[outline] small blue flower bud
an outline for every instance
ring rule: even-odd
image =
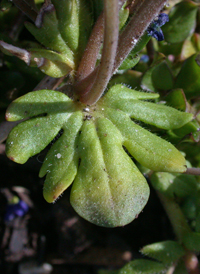
[[[153,37],[157,39],[159,41],[160,41],[164,40],[164,36],[162,30],[159,28],[162,26],[167,22],[169,21],[169,18],[167,14],[163,13],[161,13],[158,17],[158,18],[153,21],[147,29],[147,33],[148,35]]]
[[[158,19],[155,20],[160,28],[162,26],[169,21],[169,16],[167,14],[163,13],[161,13],[160,15],[159,13]]]

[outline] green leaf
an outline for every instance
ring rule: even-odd
[[[50,77],[58,78],[68,74],[72,69],[74,65],[68,58],[66,55],[56,53],[56,52],[44,49],[31,49],[29,50],[31,57],[30,56],[32,62],[31,65],[36,64],[41,71],[47,75],[52,76]]]
[[[172,8],[169,14],[169,22],[166,23],[162,28],[164,35],[166,41],[170,43],[178,43],[184,41],[193,31],[195,27],[196,23],[196,16],[198,8],[198,4],[194,3],[193,1],[187,0],[183,1]]]
[[[181,209],[183,213],[188,220],[195,220],[196,216],[197,206],[197,200],[195,196],[197,196],[194,194],[196,194],[195,192],[196,188],[194,188],[194,190],[193,195],[189,196],[186,197],[183,201],[181,205]]]
[[[105,96],[103,97],[104,103],[108,105],[108,106],[112,106],[112,104],[115,108],[114,104],[116,104],[120,101],[124,99],[125,99],[128,101],[134,99],[132,100],[138,99],[142,99],[146,100],[151,99],[155,99],[159,98],[159,94],[154,93],[137,91],[133,89],[129,88],[124,85],[120,84],[116,84],[118,85],[115,85],[111,88],[109,90]],[[117,106],[116,107],[117,109]]]
[[[144,259],[137,259],[139,260],[134,260],[129,263],[120,270],[118,274],[163,274],[166,269],[166,267],[162,264],[161,263],[148,260]]]
[[[191,40],[185,40],[183,43],[183,44],[180,56],[180,61],[183,61],[191,56],[197,52]]]
[[[58,20],[58,27],[62,37],[71,50],[76,54],[81,55],[86,45],[91,29],[92,23],[92,19],[90,11],[88,7],[88,2],[81,0],[62,0],[58,1],[54,0],[52,2],[56,9],[56,13]]]
[[[161,53],[157,53],[155,56],[154,61],[152,64],[144,74],[141,83],[141,87],[145,90],[156,92],[158,91],[154,85],[153,81],[152,76],[154,69],[158,66],[164,61],[166,57]],[[169,79],[169,74],[168,77]],[[168,72],[167,73],[168,75]]]
[[[144,34],[138,42],[134,48],[130,53],[128,56],[123,62],[119,68],[119,70],[126,70],[132,68],[139,62],[140,58],[140,56],[138,54],[146,45],[149,42],[150,38],[151,37],[146,34]]]
[[[72,100],[64,94],[60,92],[56,91],[48,90],[38,90],[40,91],[30,92],[21,97],[20,97],[12,102],[8,108],[6,114],[6,119],[9,121],[15,121],[23,119],[26,119],[30,117],[48,113],[48,114],[63,113],[70,113],[74,110],[74,106]]]
[[[188,272],[186,268],[184,260],[179,260],[178,264],[177,265],[173,274],[188,274]]]
[[[39,115],[47,115],[43,117],[37,117],[21,123],[14,128],[9,135],[7,141],[7,147],[6,149],[8,157],[19,163],[25,163],[28,159],[30,157],[38,153],[48,145],[53,139],[57,135],[65,121],[69,118],[73,109],[71,101],[67,96],[59,92],[46,90],[39,90],[41,91],[31,92],[15,100],[8,108],[6,116],[7,120],[11,121],[15,121]]]
[[[125,24],[129,16],[129,8],[126,8],[122,7],[122,8],[119,12],[119,29],[121,29]]]
[[[186,248],[192,251],[194,251],[199,252],[200,250],[200,233],[192,232],[188,233],[186,233],[183,238],[183,243]]]
[[[196,218],[196,227],[195,228],[196,232],[200,233],[200,212],[198,212]]]
[[[199,95],[200,85],[200,76],[199,78],[200,72],[200,68],[196,62],[197,54],[195,54],[189,58],[184,62],[182,67],[175,81],[175,85],[174,88],[182,88],[188,100],[189,99],[193,97]]]
[[[30,157],[37,154],[47,146],[54,138],[58,133],[62,124],[64,121],[64,117],[61,115],[55,115],[51,114],[51,116],[41,117],[35,118],[21,123],[14,128],[9,135],[7,140],[6,151],[7,156],[14,161],[21,164],[25,163]]]
[[[110,121],[104,118],[98,118],[95,123],[91,120],[85,122],[82,128],[79,145],[79,149],[81,161],[78,173],[73,184],[70,199],[72,205],[78,214],[91,222],[101,226],[113,227],[125,225],[133,220],[141,211],[147,202],[149,194],[149,189],[145,179],[122,148],[122,137],[119,131],[113,125]]]
[[[82,113],[77,111],[73,114],[70,117],[64,124],[62,128],[64,132],[63,132],[61,137],[56,141],[47,154],[44,162],[42,166],[40,171],[39,176],[42,177],[47,174],[43,190],[43,194],[45,199],[49,202],[53,202],[64,190],[68,188],[73,181],[77,173],[78,167],[78,155],[77,151],[78,139],[79,131],[82,125],[83,121]]]
[[[185,255],[185,251],[183,247],[177,242],[173,241],[166,241],[162,242],[154,243],[150,245],[148,245],[146,246],[141,249],[141,252],[145,255],[157,260],[165,264],[171,264],[179,259],[183,256]]]
[[[186,109],[186,105],[187,101],[184,93],[182,89],[173,89],[175,90],[171,90],[167,95],[167,96],[164,97],[164,99],[167,103],[169,105],[172,107],[173,107],[180,110],[185,111]]]
[[[130,87],[137,89],[137,88],[140,89],[140,85],[142,73],[138,71],[128,70],[122,74],[118,74],[113,76],[110,81],[108,85],[108,88],[111,88],[113,85],[118,84],[125,84]]]
[[[192,121],[186,124],[180,128],[178,129],[173,130],[173,131],[177,136],[182,138],[186,136],[188,134],[194,133],[192,134],[198,133],[200,128],[199,123],[195,120],[193,121]]]
[[[100,99],[94,107],[87,107],[79,102],[74,102],[61,92],[45,90],[31,92],[17,99],[9,106],[6,116],[8,120],[12,121],[31,118],[20,124],[12,130],[8,138],[6,151],[9,157],[19,163],[23,163],[30,157],[44,149],[59,132],[58,140],[53,144],[46,157],[39,176],[46,176],[44,187],[44,197],[48,202],[52,202],[74,181],[71,191],[71,203],[75,210],[84,218],[95,224],[108,227],[121,226],[131,222],[141,211],[147,202],[149,194],[149,188],[144,177],[137,168],[132,160],[123,148],[123,145],[139,163],[153,170],[161,170],[175,172],[185,172],[185,160],[181,153],[169,143],[137,125],[131,120],[130,115],[120,110],[116,105],[117,97],[121,100],[132,101],[133,109],[136,101],[143,99],[158,98],[157,94],[134,91],[121,85],[117,85],[109,90],[105,97]]]
[[[155,88],[159,90],[168,90],[172,89],[174,84],[174,80],[172,74],[172,73],[169,67],[165,61],[162,62],[156,66],[154,68],[152,72],[152,82]]]
[[[193,115],[189,113],[181,112],[173,108],[159,104],[158,104],[136,100],[137,99],[152,99],[158,97],[158,94],[140,92],[130,89],[122,85],[113,86],[104,98],[104,102],[110,107],[112,108],[121,110],[129,115],[130,117],[158,127],[159,128],[168,129],[172,129],[179,128],[186,124],[193,119]]]
[[[71,71],[74,66],[74,64],[67,56],[67,55],[57,53],[53,51],[44,49],[38,48],[27,50],[13,46],[2,41],[0,41],[0,47],[3,52],[8,55],[15,56],[19,58],[23,61],[28,65],[32,66],[36,66],[43,72],[50,76],[55,77],[61,77],[67,74]]]
[[[159,45],[159,52],[163,52],[162,53],[167,56],[168,55],[173,55],[177,56],[181,54],[182,46],[183,46],[183,42],[176,43],[170,44],[172,43],[168,43],[164,40],[160,42],[159,41],[158,47]]]
[[[133,57],[130,53],[128,56],[123,62],[119,68],[119,70],[125,70],[133,68],[140,60],[140,56],[138,55],[134,55]]]
[[[157,172],[152,174],[151,179],[152,184],[156,190],[163,193],[169,197],[173,198],[176,197],[185,197],[189,195],[194,194],[197,190],[197,185],[196,181],[195,176],[187,175],[188,174],[180,175],[162,172]]]
[[[138,53],[142,50],[144,49],[144,48],[151,38],[146,32],[140,39],[134,48],[131,52],[131,55],[134,55]]]
[[[72,63],[73,61],[73,54],[69,47],[67,46],[65,41],[63,39],[59,31],[58,24],[58,22],[54,6],[51,3],[50,5],[46,7],[46,9],[40,11],[39,18],[42,17],[41,26],[38,27],[29,22],[26,22],[25,25],[26,27],[31,33],[41,44],[50,49],[63,54],[66,54],[68,58]]]
[[[111,109],[106,110],[106,115],[116,126],[120,131],[124,139],[123,145],[127,148],[130,154],[141,164],[150,169],[155,171],[159,170],[171,172],[184,172],[186,169],[186,165],[185,160],[181,153],[172,145],[166,141],[151,133],[134,123],[126,114],[121,111],[115,111]]]

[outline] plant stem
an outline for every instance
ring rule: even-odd
[[[102,12],[95,24],[91,34],[87,45],[83,55],[77,71],[76,79],[77,83],[85,78],[94,70],[98,56],[102,42],[103,42],[104,19],[104,15]]]
[[[94,26],[92,31],[87,45],[84,52],[77,71],[76,76],[76,81],[79,82],[81,81],[90,75],[93,71],[95,67],[96,63],[100,50],[101,45],[103,41],[104,25],[104,12],[102,12],[98,18]],[[119,2],[119,10],[121,9],[126,0],[122,0],[120,1]]]
[[[157,194],[167,214],[172,226],[176,236],[178,240],[182,245],[183,241],[183,238],[186,233],[191,232],[191,230],[178,204],[173,200],[164,196],[164,195],[158,192],[157,193]],[[197,257],[194,253],[186,249],[187,252],[184,258],[184,261],[187,269],[190,274],[200,274],[199,265]]]
[[[163,7],[167,1],[165,0],[143,0],[139,7],[133,15],[129,23],[119,37],[119,41],[118,46],[117,53],[115,61],[114,71],[116,71],[130,52],[135,46],[142,35],[149,25],[158,14],[159,12]]]
[[[92,78],[88,74],[90,71],[90,75],[95,66],[94,61],[95,60],[94,56],[97,56],[97,48],[93,47],[93,51],[95,51],[95,54],[91,53],[91,49],[92,41],[90,46],[87,47],[87,53],[89,57],[90,53],[94,59],[86,65],[87,57],[81,61],[80,69],[78,69],[78,78],[83,80],[83,82],[77,83],[77,90],[75,86],[75,92],[80,95],[80,100],[84,103],[90,105],[96,103],[103,93],[106,86],[111,77],[113,72],[120,66],[123,61],[134,47],[146,29],[159,12],[164,5],[167,0],[144,0],[143,2],[135,1],[135,11],[133,16],[129,23],[121,35],[118,45],[117,55],[115,58],[115,63],[113,67],[112,74],[110,68],[113,62],[112,58],[108,57],[109,47],[109,43],[105,44],[106,38],[106,29],[104,35],[104,45],[102,57],[100,66],[96,73],[93,73]],[[110,56],[114,56],[115,50],[114,51],[115,45],[113,45],[113,51],[110,47]],[[109,21],[107,21],[107,26],[111,25],[109,22],[115,23],[111,16]],[[86,71],[85,75],[79,75],[80,71],[84,71],[85,69]],[[81,88],[87,86],[88,83],[88,87],[84,90]],[[114,17],[114,11],[112,7],[112,12]],[[121,7],[124,2],[122,0]],[[82,76],[88,75],[86,78]],[[115,26],[113,29],[117,30]],[[112,33],[112,34],[114,38],[114,33]],[[107,31],[108,36],[110,36]],[[86,81],[86,84],[83,83]]]
[[[119,23],[118,0],[104,0],[104,41],[101,62],[97,74],[96,80],[94,84],[89,92],[83,96],[80,96],[80,100],[84,103],[91,105],[97,102],[103,93],[112,74],[117,47],[118,41]]]
[[[200,176],[200,168],[187,168],[186,172],[185,173],[185,174],[194,175]]]
[[[67,75],[60,78],[54,78],[46,75],[39,83],[34,89],[34,91],[44,89],[48,89],[55,90],[63,81],[66,77]]]
[[[157,194],[167,214],[169,218],[176,236],[179,242],[182,243],[183,237],[185,234],[191,231],[189,225],[188,225],[184,215],[183,214],[178,204],[173,200],[169,198],[168,198],[159,192],[157,192]]]

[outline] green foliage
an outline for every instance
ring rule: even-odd
[[[71,193],[71,202],[76,211],[85,218],[99,225],[110,226],[115,226],[127,224],[138,215],[148,200],[149,192],[146,182],[133,163],[124,151],[122,146],[126,147],[130,154],[139,162],[150,169],[175,172],[183,172],[185,168],[185,160],[181,153],[177,150],[170,143],[151,133],[131,121],[130,117],[140,119],[133,110],[133,106],[140,106],[140,112],[152,111],[144,121],[151,124],[153,119],[158,121],[154,124],[158,127],[170,129],[180,127],[192,119],[192,115],[177,110],[140,100],[156,98],[158,95],[131,90],[122,85],[116,85],[109,90],[105,97],[101,99],[95,107],[87,108],[79,103],[75,103],[64,94],[54,91],[42,90],[29,93],[13,102],[9,107],[6,116],[8,121],[14,121],[34,117],[22,123],[15,127],[10,134],[7,141],[7,156],[18,163],[25,163],[27,159],[43,150],[55,137],[61,129],[65,132],[62,135],[51,148],[41,169],[40,176],[47,175],[44,187],[44,197],[49,202],[54,201],[75,179]],[[80,166],[77,165],[79,157],[81,159]],[[167,115],[169,121],[165,124]]]
[[[190,250],[199,252],[200,250],[200,233],[192,232],[184,234],[183,243],[186,248]]]
[[[144,255],[145,255],[161,262],[165,264],[171,264],[179,259],[183,256],[184,256],[186,252],[182,246],[176,242],[174,241],[164,241],[166,242],[153,243],[155,244],[148,245],[142,248],[141,251]]]
[[[113,273],[118,274],[160,274],[165,272],[166,268],[163,264],[149,260],[143,259],[137,259],[139,260],[134,260],[129,263],[120,270],[116,272]],[[112,274],[112,272],[101,272],[99,273],[106,274]]]
[[[197,55],[196,53],[195,55],[193,55],[187,59],[185,61],[178,75],[177,76],[175,83],[175,88],[183,88],[187,98],[189,99],[189,98],[200,95],[199,94],[200,81],[199,78],[200,68],[196,61]]]
[[[165,40],[170,43],[178,43],[184,41],[193,31],[195,27],[196,23],[196,16],[198,8],[198,4],[194,3],[193,1],[187,0],[186,1],[182,1],[182,2],[173,7],[169,15],[169,22],[164,25],[162,29],[163,29]]]
[[[0,44],[1,49],[4,53],[17,56],[27,63],[32,66],[37,66],[41,71],[50,76],[55,77],[61,77],[69,73],[71,70],[76,68],[86,45],[92,26],[92,20],[90,10],[86,1],[78,1],[74,0],[68,1],[64,0],[62,1],[53,1],[53,4],[45,5],[42,7],[36,19],[35,24],[28,22],[24,23],[26,27],[36,39],[38,41],[48,49],[44,49],[40,44],[35,47],[30,47],[25,50],[18,47],[13,47],[4,43]]]
[[[173,198],[176,197],[186,197],[186,196],[194,194],[197,190],[197,183],[195,177],[190,175],[184,174],[185,175],[179,174],[174,174],[162,172],[156,172],[158,173],[154,173],[151,177],[151,181],[154,187],[154,188],[163,193],[169,197]]]
[[[50,4],[40,0],[35,2],[41,10],[34,10],[36,15],[32,23],[26,21],[25,26],[37,41],[19,41],[18,36],[13,40],[9,35],[1,34],[0,48],[7,56],[0,60],[3,67],[0,71],[0,87],[2,91],[0,98],[0,107],[5,108],[11,100],[6,98],[5,93],[18,89],[11,99],[15,99],[7,109],[6,116],[7,121],[22,121],[9,134],[6,145],[7,156],[15,162],[23,164],[31,157],[50,147],[39,173],[40,178],[46,176],[43,191],[43,195],[47,202],[54,202],[71,185],[70,201],[77,214],[96,225],[108,227],[124,226],[137,218],[149,199],[149,187],[143,173],[147,176],[153,187],[161,196],[161,200],[164,206],[171,203],[173,210],[178,212],[175,221],[168,210],[178,241],[167,241],[150,244],[142,248],[141,252],[150,259],[139,259],[131,261],[119,270],[99,272],[113,274],[147,274],[166,273],[170,267],[175,266],[174,274],[188,273],[182,260],[191,252],[200,252],[200,217],[199,180],[194,176],[183,174],[191,164],[185,160],[184,151],[193,165],[200,166],[199,146],[194,143],[200,141],[199,126],[200,118],[199,114],[200,106],[198,101],[200,86],[200,37],[198,33],[199,24],[198,22],[199,4],[189,0],[179,1],[169,12],[169,22],[162,28],[165,38],[163,42],[152,41],[148,30],[142,34],[135,46],[126,57],[110,81],[104,95],[95,104],[88,106],[82,98],[88,94],[93,83],[98,80],[96,76],[101,70],[100,56],[103,51],[101,46],[102,36],[102,25],[97,32],[95,50],[89,48],[90,58],[96,62],[96,66],[89,76],[79,82],[76,75],[85,49],[93,27],[104,8],[104,2],[95,0],[52,0]],[[43,75],[42,73],[55,78],[65,77],[66,85],[58,87],[58,91],[44,88],[31,92]],[[6,29],[16,16],[16,10],[9,1],[1,1],[0,21],[2,30]],[[131,1],[127,1],[119,12],[119,35],[123,32],[129,22],[135,15],[131,7]],[[94,66],[90,59],[85,61],[85,68]],[[183,153],[173,145],[178,144]],[[22,60],[16,62],[16,56]],[[27,93],[16,99],[21,94]]]

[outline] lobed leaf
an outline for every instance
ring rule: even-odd
[[[134,100],[136,99],[140,100],[141,99],[147,100],[150,99],[154,99],[159,98],[159,94],[155,93],[153,93],[137,91],[133,89],[129,88],[124,85],[120,84],[117,84],[110,88],[109,90],[103,98],[103,102],[108,106],[114,107],[116,108],[118,107],[114,105],[117,104],[119,104],[120,100],[126,99],[128,101],[132,99]]]
[[[30,92],[15,100],[10,104],[7,110],[6,115],[6,119],[9,121],[15,121],[39,115],[49,113],[47,114],[60,113],[71,113],[74,109],[74,107],[72,101],[64,94],[60,92],[49,90],[38,90],[40,91]]]
[[[42,177],[47,174],[44,185],[43,192],[44,197],[47,202],[52,202],[66,189],[70,186],[74,179],[77,173],[78,167],[78,162],[79,156],[77,152],[78,141],[79,131],[82,125],[83,121],[83,117],[82,113],[77,111],[69,117],[69,118],[64,124],[62,128],[63,130],[62,136],[56,141],[47,154],[44,162],[42,166],[40,171],[39,176]]]
[[[122,147],[122,137],[118,130],[114,127],[110,121],[104,118],[98,118],[95,122],[91,120],[84,123],[82,129],[79,144],[79,148],[81,160],[78,172],[72,187],[70,199],[72,205],[79,215],[91,222],[101,226],[111,227],[124,225],[132,221],[141,211],[148,199],[149,195],[149,189],[145,179],[125,152]]]
[[[121,95],[122,91],[120,91],[119,96],[120,97],[116,96],[115,90],[115,86],[111,88],[111,93],[105,98],[104,102],[112,108],[121,110],[126,113],[131,117],[144,122],[148,124],[155,125],[156,127],[166,129],[166,130],[179,128],[186,124],[193,119],[193,115],[191,113],[181,112],[173,108],[164,105],[147,102],[140,101],[135,99],[146,99],[149,95],[149,99],[157,94],[147,93],[145,98],[145,94],[141,92],[141,95],[139,94],[140,92],[134,91],[127,88],[121,89],[126,91]],[[107,102],[108,99],[108,104]]]
[[[10,133],[7,139],[6,152],[7,156],[14,161],[21,164],[25,163],[30,157],[37,154],[43,150],[55,137],[58,133],[64,121],[65,117],[61,115],[55,115],[51,114],[50,116],[34,118],[30,120],[21,123],[16,126]]]
[[[184,158],[182,155],[173,145],[157,136],[144,129],[133,122],[126,114],[121,111],[116,111],[112,109],[106,109],[106,115],[116,126],[120,131],[124,139],[123,144],[127,149],[132,156],[141,164],[150,169],[156,171],[179,172],[183,173],[186,169],[186,163]]]
[[[46,147],[60,131],[61,136],[52,146],[47,155],[40,172],[41,177],[47,174],[44,186],[44,197],[48,202],[52,202],[74,181],[71,191],[71,203],[75,210],[84,218],[95,224],[108,227],[121,226],[131,222],[141,211],[149,198],[149,189],[145,179],[123,148],[123,145],[137,161],[142,165],[153,170],[173,172],[184,172],[186,168],[185,160],[181,153],[171,144],[135,124],[129,116],[134,107],[138,110],[138,104],[143,103],[145,107],[150,104],[149,108],[154,107],[153,103],[139,101],[139,99],[147,99],[158,98],[157,94],[134,91],[121,85],[115,85],[95,106],[87,108],[79,102],[74,102],[64,94],[56,91],[43,90],[31,92],[16,100],[8,107],[7,118],[11,121],[30,118],[30,120],[24,121],[12,130],[7,140],[7,155],[18,163],[23,163]],[[188,114],[175,110],[174,123],[181,123],[178,115],[182,115],[183,121]],[[164,107],[165,111],[170,108]],[[122,102],[121,106],[118,101]]]

